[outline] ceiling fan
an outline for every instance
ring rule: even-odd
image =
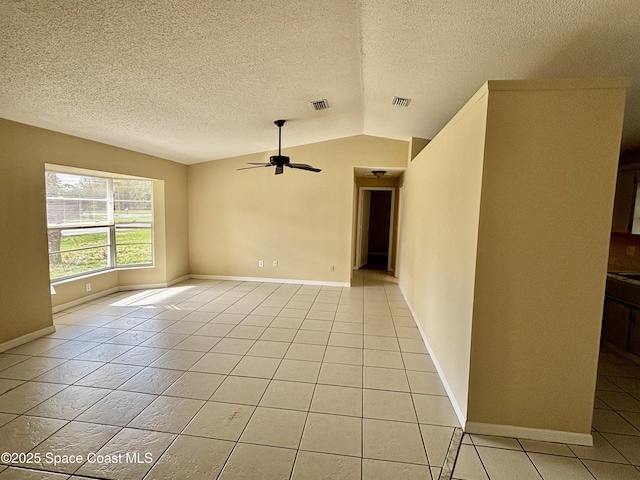
[[[285,166],[287,167],[315,172],[319,172],[322,170],[306,164],[294,163],[290,163],[290,157],[281,155],[281,127],[285,124],[285,120],[277,120],[273,123],[279,128],[279,138],[278,155],[270,156],[270,163],[260,163],[248,162],[248,164],[254,166],[239,168],[238,170],[250,169],[255,168],[275,166],[275,175],[282,174]]]

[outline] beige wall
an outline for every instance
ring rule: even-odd
[[[410,148],[409,155],[410,153],[409,161],[412,161],[424,148],[430,141],[430,139],[426,139],[418,137],[412,137],[410,141]]]
[[[165,234],[155,232],[166,253],[163,261],[157,262],[157,268],[126,272],[117,283],[164,283],[189,273],[188,264],[187,166],[177,163],[71,136],[0,119],[0,236],[2,248],[0,254],[2,304],[0,310],[0,344],[7,341],[52,325],[48,265],[46,225],[44,169],[45,163],[158,179],[163,181],[165,218],[159,220],[159,227],[164,223]],[[76,300],[112,287],[116,273],[110,272],[92,282],[95,286],[90,294],[84,292],[84,280],[65,283],[59,287],[60,297],[54,296],[56,304]]]
[[[55,285],[56,294],[51,297],[52,308],[56,311],[68,307],[68,305],[85,301],[105,294],[105,292],[118,290],[119,284],[119,272],[114,270],[86,276],[81,278],[64,281]],[[91,292],[86,292],[86,283],[91,283]]]
[[[478,224],[487,103],[487,92],[478,92],[409,165],[404,174],[403,196],[400,239],[399,277],[400,285],[428,340],[462,415],[466,415],[468,390]]]
[[[468,431],[544,439],[589,442],[617,163],[624,107],[625,82],[613,80],[536,81],[532,82],[488,82],[410,164],[404,176],[400,255],[400,284],[430,344]]]
[[[590,434],[612,214],[625,96],[624,82],[600,80],[537,82],[490,82],[490,87],[476,276],[468,421]]]
[[[45,186],[43,162],[36,162],[23,155],[19,138],[15,138],[14,130],[8,122],[0,121],[0,302],[0,344],[10,340],[36,331],[52,325],[51,303],[49,287],[45,200]],[[23,142],[29,141],[24,137]]]
[[[259,168],[251,170],[236,171],[248,162],[268,162],[269,152],[197,164],[189,166],[189,238],[190,270],[192,274],[273,278],[335,282],[350,282],[354,187],[353,168],[358,166],[379,167],[405,167],[408,154],[408,142],[361,135],[357,136],[284,149],[283,153],[291,157],[291,162],[306,163],[322,169],[321,174],[289,169],[275,177],[273,168]],[[258,267],[258,260],[266,262],[263,268]],[[273,260],[278,260],[278,267],[273,267]],[[336,270],[329,271],[332,264]]]

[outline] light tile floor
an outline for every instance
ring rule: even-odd
[[[533,441],[521,439],[464,435],[453,475],[453,479],[470,480],[507,480],[511,479],[536,480],[640,480],[640,365],[602,346],[600,357],[593,425],[594,446],[590,447]]]
[[[166,289],[118,293],[55,314],[56,333],[0,354],[0,451],[30,453],[25,462],[0,465],[0,478],[68,478],[161,479],[169,478],[270,479],[378,479],[382,478],[437,479],[457,420],[395,279],[375,271],[357,272],[356,287],[346,288],[226,281],[191,280]],[[119,454],[140,453],[136,462],[106,462]],[[47,455],[82,455],[82,462],[64,458],[55,466]],[[97,452],[99,461],[86,461],[90,452]]]
[[[166,289],[119,293],[55,314],[56,333],[0,354],[0,452],[32,453],[20,463],[0,463],[0,479],[168,479],[172,478],[267,479],[438,479],[457,420],[395,279],[374,271],[357,272],[353,288],[344,288],[244,282],[191,280]],[[453,476],[460,479],[640,479],[640,367],[606,350],[602,355],[594,426],[596,443],[594,448],[465,435]],[[82,455],[82,459],[62,458],[55,466],[50,455]],[[98,456],[86,461],[91,452]]]

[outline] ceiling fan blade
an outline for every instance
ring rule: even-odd
[[[262,163],[254,162],[247,162],[247,164],[252,165],[264,166],[268,166],[272,165],[272,163],[260,162]]]
[[[283,172],[283,166],[281,165],[277,165],[276,168],[275,173],[276,175],[284,173]]]
[[[250,169],[268,167],[273,165],[269,164],[257,164],[257,165],[249,167],[238,168],[237,170],[241,170]]]
[[[321,172],[321,169],[316,168],[311,166],[307,164],[291,163],[290,163],[286,165],[291,168],[301,169],[304,170],[316,172]]]

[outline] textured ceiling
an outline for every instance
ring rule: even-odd
[[[277,147],[277,130],[272,122],[280,117],[289,120],[283,128],[283,148],[362,133],[405,140],[412,136],[432,138],[467,100],[487,79],[522,79],[568,77],[630,77],[623,143],[624,150],[640,149],[640,2],[634,0],[517,0],[506,2],[491,0],[230,0],[213,2],[202,0],[65,0],[0,0],[0,117],[83,137],[186,163],[192,163],[269,150]],[[408,108],[391,106],[394,95],[413,99]],[[327,98],[331,108],[315,112],[309,102]]]

